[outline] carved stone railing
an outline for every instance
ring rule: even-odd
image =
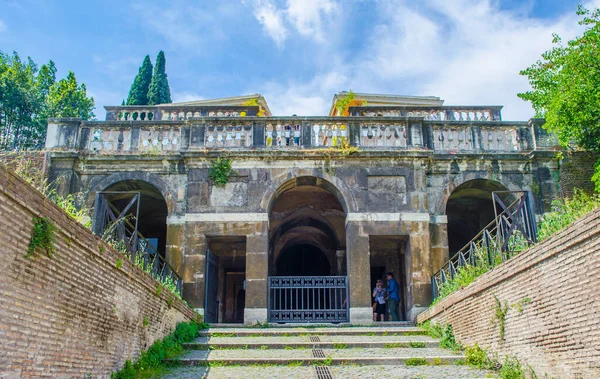
[[[259,106],[195,106],[187,105],[183,106],[171,105],[162,105],[160,106],[106,106],[106,121],[181,121],[203,117],[251,117],[256,116],[259,110]]]
[[[405,107],[391,106],[387,107],[383,106],[367,106],[363,107],[349,107],[350,114],[355,117],[419,117],[429,121],[501,121],[501,112],[502,106],[450,106],[428,107],[407,106]]]
[[[470,153],[501,152],[512,153],[538,149],[547,150],[557,147],[556,138],[539,127],[544,120],[533,120],[529,122],[475,121],[442,121],[426,120],[416,117],[289,117],[200,117],[182,121],[148,121],[144,123],[134,123],[125,121],[99,122],[82,122],[78,119],[50,119],[46,147],[50,149],[76,149],[96,154],[145,153],[171,153],[204,149],[279,149],[334,148],[346,143],[365,149],[408,149],[429,150],[439,153]]]

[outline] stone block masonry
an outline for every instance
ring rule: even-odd
[[[177,322],[193,320],[195,313],[167,290],[157,291],[158,283],[126,259],[121,253],[114,251],[99,238],[72,219],[35,189],[0,165],[0,377],[4,379],[39,377],[66,378],[82,378],[89,374],[94,378],[109,378],[111,372],[120,368],[127,359],[135,359],[143,349],[172,331]],[[34,217],[49,217],[56,226],[55,241],[56,252],[51,259],[42,251],[30,260],[26,256],[31,237]]]
[[[522,364],[531,366],[539,377],[574,378],[600,378],[600,248],[600,210],[596,210],[548,240],[520,254],[477,279],[474,283],[440,301],[417,318],[417,322],[432,321],[452,325],[458,341],[466,345],[478,344],[502,357],[506,355],[516,356]],[[504,331],[500,326],[501,317],[496,313],[504,313]]]

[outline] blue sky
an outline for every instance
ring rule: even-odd
[[[527,81],[517,73],[532,63],[551,46],[551,33],[556,32],[568,39],[581,33],[575,13],[578,1],[566,0],[342,0],[142,1],[0,0],[0,51],[17,51],[22,57],[31,56],[39,65],[53,59],[62,77],[72,69],[96,99],[96,116],[104,119],[103,106],[118,104],[125,98],[144,56],[149,53],[153,62],[159,50],[164,50],[173,101],[179,101],[260,93],[265,96],[273,113],[277,115],[319,115],[327,113],[334,93],[350,89],[361,92],[440,96],[448,104],[504,104],[503,119],[524,120],[534,115],[529,105],[516,97],[516,93],[527,90]],[[584,3],[590,7],[600,6],[600,0]]]

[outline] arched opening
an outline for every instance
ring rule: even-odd
[[[497,191],[507,191],[506,187],[497,181],[482,179],[475,179],[464,183],[457,187],[452,193],[448,199],[446,207],[446,213],[448,220],[448,243],[450,254],[451,255],[457,252],[464,246],[495,218],[494,207],[492,197],[492,192]]]
[[[138,230],[158,252],[164,259],[166,252],[167,221],[168,211],[166,202],[160,191],[150,184],[144,181],[138,180],[125,180],[109,186],[101,193],[117,210],[124,210],[131,201],[134,194],[139,192],[139,214],[137,214],[137,206],[130,208],[126,213],[129,222],[134,223],[137,215],[137,224]]]
[[[348,292],[345,257],[346,241],[345,222],[346,216],[344,199],[336,188],[330,183],[320,178],[312,177],[299,177],[288,181],[279,188],[269,206],[269,322],[348,322]]]
[[[339,192],[332,184],[322,179],[313,177],[299,177],[291,180],[282,185],[272,201],[269,214],[270,258],[269,273],[273,276],[312,276],[345,275],[345,258],[343,252],[345,248],[345,213]]]

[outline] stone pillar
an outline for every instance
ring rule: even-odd
[[[166,260],[180,276],[183,269],[184,252],[183,247],[185,239],[185,224],[172,223],[167,225],[166,246]]]
[[[267,300],[268,292],[267,288],[268,272],[268,222],[257,223],[256,233],[246,237],[246,292],[244,316],[244,324],[254,324],[257,322],[267,322]]]
[[[430,225],[430,243],[431,269],[432,273],[437,272],[449,259],[448,235],[447,232],[447,216],[443,215],[438,216],[432,216],[432,222]]]
[[[73,149],[77,147],[77,143],[80,125],[83,121],[79,118],[50,118],[48,121],[47,132],[45,144],[46,150],[61,149]]]
[[[349,221],[346,225],[346,244],[347,250],[346,254],[347,268],[347,273],[349,281],[349,294],[350,322],[356,324],[368,323],[372,322],[372,312],[370,286],[370,265],[369,236],[365,233],[359,222],[353,221]]]
[[[183,279],[183,299],[187,301],[189,305],[203,315],[205,303],[205,282],[206,260],[206,252],[207,246],[205,234],[198,233],[199,225],[189,225],[188,223],[187,228],[186,253],[183,258],[183,266],[180,274]]]
[[[412,283],[407,306],[407,319],[414,320],[418,314],[427,309],[431,302],[431,287],[430,278],[432,273],[431,268],[431,256],[429,222],[425,221],[406,221],[407,229],[409,232],[410,259],[412,272]],[[410,300],[412,294],[412,303]]]

